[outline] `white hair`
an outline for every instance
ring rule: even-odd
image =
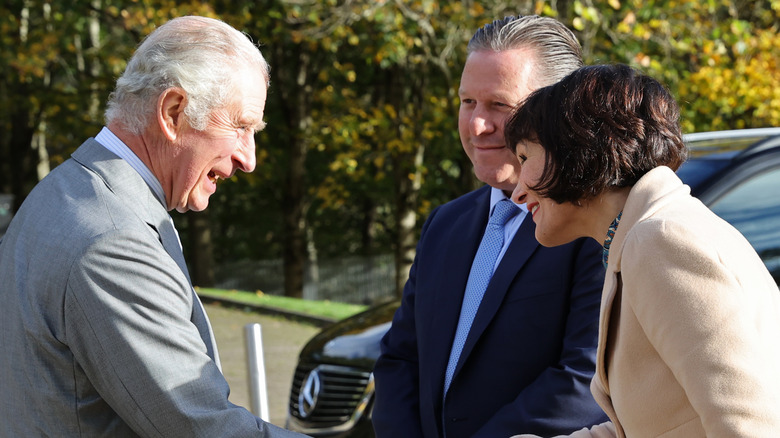
[[[260,71],[267,87],[270,81],[269,67],[259,50],[247,36],[222,21],[204,17],[188,16],[172,19],[147,36],[140,45],[117,81],[115,89],[109,97],[105,114],[106,124],[117,121],[125,129],[135,134],[142,134],[154,113],[158,98],[163,91],[172,87],[179,87],[185,91],[187,98],[184,114],[192,127],[198,130],[204,130],[213,111],[224,106],[237,90],[234,82],[239,73],[250,69]]]

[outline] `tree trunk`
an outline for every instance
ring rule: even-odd
[[[32,106],[27,96],[31,95],[30,90],[30,85],[17,81],[15,75],[9,75],[2,79],[8,84],[2,88],[10,95],[18,98],[6,100],[8,111],[2,114],[7,116],[10,129],[10,135],[6,134],[2,136],[3,145],[0,149],[7,152],[7,167],[1,176],[5,179],[1,185],[11,192],[14,197],[13,212],[17,211],[27,194],[38,181],[38,150],[34,149],[35,128],[38,124],[40,111]],[[26,44],[30,27],[30,12],[31,2],[25,2],[19,14],[19,44]]]
[[[283,216],[283,263],[285,296],[299,298],[303,298],[304,273],[307,257],[306,218],[306,197],[305,166],[308,147],[306,136],[311,123],[309,112],[310,104],[311,86],[308,82],[312,73],[311,56],[300,49],[297,57],[290,61],[289,53],[273,52],[275,67],[271,69],[272,83],[277,83],[279,91],[282,95],[281,104],[291,134],[287,148],[289,152],[281,205]]]
[[[303,298],[303,283],[306,254],[306,250],[304,228],[302,210],[299,197],[294,195],[294,187],[288,187],[283,205],[284,227],[283,261],[285,296],[299,298]]]
[[[93,80],[90,85],[90,101],[88,113],[92,120],[97,120],[101,118],[100,110],[101,104],[100,83],[96,80],[100,75],[102,70],[100,60],[94,56],[90,66],[90,75]],[[88,24],[90,45],[93,51],[97,52],[101,48],[100,29],[100,21],[98,13],[102,8],[102,0],[91,0],[92,9],[89,14]]]
[[[376,239],[377,213],[375,204],[370,196],[366,196],[362,201],[363,220],[362,224],[361,237],[362,254],[366,256],[370,256],[374,254],[373,247]]]
[[[397,191],[396,198],[396,220],[395,265],[396,295],[400,298],[416,253],[416,236],[417,210],[419,194],[422,184],[422,175],[421,171],[425,152],[425,145],[422,133],[422,126],[418,123],[413,126],[414,133],[411,142],[416,146],[411,152],[398,154],[394,167]],[[399,110],[398,135],[402,136],[401,124],[404,119],[417,120],[423,114],[426,106],[424,97],[428,72],[423,66],[422,70],[410,75],[413,79],[405,78],[400,83],[398,79],[405,76],[397,71],[391,74],[392,83],[390,99]]]
[[[317,250],[315,246],[313,229],[310,227],[306,227],[306,251],[308,259],[305,268],[306,275],[303,278],[309,282],[304,281],[303,290],[303,299],[314,300],[319,299],[319,270]]]
[[[421,186],[422,176],[420,171],[425,151],[425,145],[420,142],[411,161],[413,168],[411,173],[402,171],[410,168],[408,163],[399,163],[402,172],[396,172],[398,192],[396,206],[397,228],[397,235],[395,249],[395,266],[396,296],[401,298],[405,284],[416,253],[416,211],[419,192]]]
[[[30,114],[31,109],[24,106],[18,106],[11,115],[11,133],[9,142],[10,182],[11,192],[14,196],[14,202],[13,211],[17,211],[28,193],[37,182],[37,155],[31,146],[35,129],[31,128]]]
[[[190,266],[190,276],[193,285],[203,287],[213,287],[215,283],[215,279],[212,236],[210,227],[211,223],[209,210],[206,209],[200,212],[190,211],[186,213],[187,223],[187,231],[189,243],[188,259]]]
[[[47,125],[45,116],[41,115],[37,123],[37,128],[32,136],[31,147],[37,156],[36,172],[37,180],[42,180],[50,171],[49,153],[47,147]],[[46,31],[53,34],[50,17],[51,7],[49,4],[43,4],[43,17],[46,24]],[[51,70],[47,67],[44,72],[42,83],[44,89],[50,88],[51,82]]]

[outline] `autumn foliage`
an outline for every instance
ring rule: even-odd
[[[47,171],[63,161],[83,140],[99,132],[106,98],[139,40],[159,24],[177,15],[196,14],[219,18],[252,36],[272,65],[272,82],[267,111],[267,130],[258,135],[258,170],[223,184],[213,198],[207,226],[213,236],[207,253],[220,263],[233,260],[284,257],[289,296],[299,294],[301,285],[294,281],[317,257],[395,252],[399,284],[403,282],[422,220],[435,206],[469,190],[477,185],[457,137],[457,89],[468,39],[478,26],[505,15],[534,13],[556,17],[574,29],[582,43],[587,63],[628,63],[663,81],[681,103],[685,132],[772,126],[780,126],[780,0],[756,1],[714,0],[504,1],[362,0],[233,0],[229,1],[113,0],[9,0],[0,7],[0,192],[14,193],[18,202]],[[188,229],[187,217],[176,217],[182,231]],[[196,237],[184,239],[197,253]]]

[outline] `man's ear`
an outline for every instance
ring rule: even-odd
[[[184,110],[188,102],[186,92],[180,88],[175,87],[166,89],[162,93],[158,99],[156,112],[158,123],[164,136],[170,141],[174,141],[179,135],[185,123]]]

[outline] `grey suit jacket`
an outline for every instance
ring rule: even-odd
[[[135,436],[164,437],[300,436],[263,422],[245,409],[228,402],[229,388],[220,370],[216,346],[208,319],[192,287],[179,243],[166,209],[133,168],[91,138],[36,186],[19,209],[0,245],[0,436],[116,437]]]

